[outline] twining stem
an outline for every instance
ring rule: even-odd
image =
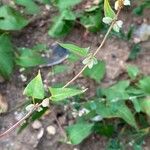
[[[92,57],[93,57],[100,51],[104,44],[106,40],[114,25],[115,24],[119,14],[121,10],[120,8],[117,12],[117,13],[109,28],[102,41],[100,45],[96,50],[91,56]],[[68,86],[78,78],[88,66],[89,65],[85,65],[78,74],[74,77],[68,82],[62,87],[65,88]]]
[[[97,49],[93,54],[92,56],[94,56],[100,51],[106,40],[113,27],[116,22],[121,10],[120,8],[117,12],[117,13],[109,28],[102,41],[100,45]]]
[[[12,131],[14,129],[19,125],[25,120],[36,110],[37,110],[37,108],[41,106],[42,103],[38,104],[35,104],[35,107],[21,119],[11,127],[7,130],[1,134],[0,133],[0,138],[5,135]],[[114,20],[112,22],[109,28],[102,41],[100,45],[97,49],[91,56],[92,57],[93,57],[100,51],[106,40],[113,27],[114,23],[115,24],[119,14],[121,10],[121,7],[117,12],[117,13]],[[62,87],[65,88],[75,81],[82,73],[88,66],[89,65],[85,65],[78,74],[74,77],[68,82]],[[58,125],[60,125],[59,122]],[[63,130],[63,128],[60,129]]]
[[[25,120],[36,110],[40,107],[38,106],[41,106],[41,104],[36,104],[32,110],[28,112],[25,116],[12,126],[7,130],[1,134],[0,133],[0,138],[4,136],[10,132],[23,122]]]
[[[65,88],[77,79],[87,67],[87,65],[85,65],[77,75],[64,85],[63,88]]]

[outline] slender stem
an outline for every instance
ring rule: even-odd
[[[100,51],[104,44],[106,40],[114,25],[115,24],[121,9],[119,9],[116,15],[114,20],[112,22],[109,28],[102,41],[100,45],[97,49],[93,54],[93,56],[94,56]]]
[[[117,12],[117,13],[114,20],[112,22],[109,28],[102,41],[100,45],[97,49],[91,56],[93,57],[94,56],[100,51],[104,44],[106,40],[114,25],[116,21],[121,10],[120,8]],[[85,65],[78,74],[74,77],[68,82],[65,84],[63,88],[65,88],[77,79],[87,67],[89,65]]]
[[[63,135],[65,139],[63,140],[66,141],[67,140],[67,136],[65,130],[64,130],[56,116],[56,113],[54,109],[52,109],[53,113],[53,115],[56,121],[59,128],[62,132]]]
[[[34,108],[30,111],[21,119],[17,122],[11,127],[7,130],[1,134],[0,133],[0,138],[4,136],[13,130],[25,120],[38,108],[41,104],[36,104]]]
[[[35,107],[20,120],[11,127],[4,132],[5,133],[0,134],[0,138],[4,136],[10,132],[23,122],[25,120],[39,107],[40,107],[42,103],[38,104],[35,104]],[[110,26],[100,45],[97,49],[92,55],[93,56],[94,56],[100,51],[106,40],[113,27],[113,26],[115,23],[121,10],[122,9],[119,9],[114,20],[113,21]],[[87,67],[89,65],[85,65],[77,75],[70,80],[70,81],[65,84],[63,88],[65,88],[77,79]],[[57,121],[57,117],[56,120],[61,129],[63,130],[63,129],[60,124],[58,120]]]
[[[63,88],[65,88],[77,79],[87,67],[87,65],[85,65],[77,75],[64,85]]]

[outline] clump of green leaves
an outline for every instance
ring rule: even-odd
[[[149,132],[147,129],[149,125],[148,123],[141,127],[140,124],[140,119],[136,118],[136,115],[150,116],[150,77],[142,75],[136,66],[127,66],[127,71],[128,78],[125,80],[121,80],[110,86],[105,88],[101,87],[101,81],[105,78],[106,69],[105,62],[96,59],[94,55],[90,53],[88,48],[84,48],[71,44],[65,44],[61,43],[59,44],[70,52],[70,54],[83,58],[83,63],[86,67],[83,72],[83,76],[95,81],[97,84],[94,97],[90,97],[87,101],[84,101],[84,97],[76,99],[76,95],[82,95],[88,89],[82,89],[74,87],[70,87],[62,86],[58,87],[50,86],[48,92],[44,87],[40,71],[34,79],[30,81],[24,91],[24,95],[28,96],[28,103],[26,107],[26,111],[29,111],[39,104],[39,108],[30,116],[22,126],[22,128],[26,127],[31,122],[41,117],[49,107],[53,104],[63,103],[64,100],[74,100],[74,101],[73,107],[77,114],[76,123],[71,125],[66,128],[66,132],[68,136],[68,141],[73,144],[76,145],[80,143],[89,136],[94,133],[111,137],[113,137],[115,130],[118,130],[121,123],[123,131],[128,127],[131,126],[134,133],[139,134],[134,138],[146,136]],[[58,9],[60,15],[55,18],[54,23],[48,32],[51,37],[58,37],[66,35],[74,24],[77,18],[83,26],[90,31],[95,32],[101,28],[101,23],[99,20],[102,16],[100,6],[93,7],[79,14],[74,13],[73,7],[81,2],[81,0],[56,0],[55,5]],[[11,42],[9,36],[4,33],[0,35],[0,73],[7,78],[10,76],[14,66],[14,62],[23,67],[32,67],[45,62],[40,55],[42,47],[40,46],[33,47],[32,49],[24,48],[20,48],[16,54],[16,61],[14,61],[14,55]],[[28,22],[19,12],[8,6],[2,6],[0,9],[1,14],[0,23],[0,29],[4,31],[13,30],[19,30],[26,26]],[[111,24],[113,22],[116,15],[110,5],[109,0],[104,0],[104,12],[105,16],[102,21],[107,24]],[[23,6],[28,13],[32,14],[39,13],[39,8],[36,1],[15,0],[16,3]],[[107,145],[107,149],[119,149],[123,146],[119,142],[119,140],[111,139]],[[119,20],[113,24],[114,31],[119,32],[123,22]],[[55,73],[60,73],[67,69],[63,66],[58,66],[54,68]],[[131,59],[135,58],[135,50],[132,50],[130,57]],[[125,0],[122,5],[129,5],[131,1]],[[112,124],[106,124],[109,119],[111,119]],[[130,37],[130,33],[126,37],[129,41]],[[118,133],[118,137],[122,136],[122,133]],[[138,147],[139,145],[135,143],[134,146]],[[120,7],[116,5],[115,8],[117,9]],[[74,105],[78,104],[78,109]],[[120,1],[116,0],[116,4]],[[43,2],[47,2],[47,0]]]
[[[14,57],[13,48],[9,35],[5,34],[2,34],[0,37],[0,74],[7,79],[9,78],[13,70],[14,64]]]
[[[148,116],[150,115],[150,100],[149,102],[150,92],[149,88],[150,80],[150,76],[143,76],[137,67],[132,65],[128,65],[127,68],[128,79],[119,81],[112,85],[106,88],[101,87],[99,83],[94,97],[91,97],[88,101],[84,101],[82,96],[82,100],[78,100],[78,108],[74,107],[78,113],[76,120],[77,120],[75,124],[71,125],[66,128],[66,132],[68,136],[68,140],[75,145],[80,143],[87,137],[93,133],[96,133],[101,135],[105,135],[110,137],[114,135],[115,129],[118,131],[119,125],[115,125],[115,127],[110,125],[106,128],[103,133],[99,128],[104,126],[103,123],[112,118],[117,121],[117,120],[123,124],[123,128],[126,128],[127,126],[131,126],[133,131],[140,134],[142,128],[138,124],[139,120],[134,117],[139,114],[143,113]],[[87,90],[81,90],[76,88],[60,87],[49,87],[49,92],[51,96],[47,97],[43,94],[44,90],[42,80],[39,73],[38,76],[33,79],[27,86],[24,93],[28,96],[35,100],[36,99],[41,99],[41,103],[45,98],[49,99],[51,103],[62,103],[65,99],[70,100],[71,97],[84,93]],[[98,61],[98,63],[94,65],[91,69],[87,68],[84,70],[83,75],[94,80],[98,83],[102,81],[105,76],[105,72],[106,70],[104,61]],[[89,57],[87,50],[78,46],[71,44],[61,44],[61,46],[65,47],[75,54],[84,57]],[[148,135],[148,132],[145,132],[144,135]],[[149,126],[147,125],[144,127],[146,128]],[[118,136],[122,136],[120,133]],[[36,102],[40,102],[39,100]]]
[[[147,7],[147,9],[150,8],[150,4],[148,0],[143,0],[145,1],[141,2],[141,4],[137,6],[137,7],[133,9],[133,14],[135,14],[139,16],[143,14],[144,11]]]
[[[85,109],[87,112],[82,114],[77,117],[77,121],[74,125],[70,125],[66,130],[68,136],[68,140],[73,144],[78,144],[91,134],[95,132],[99,134],[112,136],[114,133],[111,125],[105,129],[105,133],[100,131],[98,123],[102,123],[108,120],[108,119],[115,118],[116,121],[119,117],[124,125],[124,127],[128,125],[132,126],[135,132],[140,133],[141,129],[138,125],[138,120],[135,119],[135,114],[139,114],[142,112],[149,116],[150,114],[149,109],[150,111],[150,103],[149,98],[150,94],[149,87],[150,77],[148,76],[145,77],[141,75],[138,68],[130,65],[131,66],[127,66],[127,72],[129,77],[128,80],[122,80],[111,86],[106,88],[98,87],[94,97],[85,102],[82,101],[78,103],[80,109]],[[59,103],[64,101],[64,99],[69,99],[73,96],[81,94],[86,91],[74,88],[62,88],[64,87],[57,88],[49,87],[49,91],[51,95],[49,98],[52,103]],[[24,92],[27,96],[40,99],[42,100],[45,99],[43,85],[40,73],[27,85],[27,86]],[[98,61],[98,65],[90,69],[86,70],[84,74],[88,77],[94,80],[99,83],[104,77],[105,71],[105,67],[104,62]],[[96,116],[100,116],[102,118],[99,120]],[[103,70],[99,71],[100,67]],[[129,105],[131,102],[133,105]],[[146,131],[145,135],[148,133]],[[78,108],[77,111],[80,111]]]
[[[19,30],[26,26],[28,23],[28,22],[20,13],[9,6],[5,5],[3,6],[1,6],[0,9],[0,29],[3,30]]]
[[[68,0],[69,1],[64,0],[58,1],[60,0],[54,2],[55,6],[58,8],[59,12],[60,15],[54,18],[53,20],[53,24],[50,28],[48,32],[50,36],[54,37],[55,38],[63,36],[69,33],[76,21],[77,20],[79,20],[80,24],[82,25],[88,30],[92,32],[96,32],[100,30],[102,26],[101,17],[102,19],[102,13],[101,9],[102,3],[100,3],[96,6],[93,6],[89,9],[87,9],[83,10],[79,13],[73,11],[73,7],[81,2],[81,0],[74,0],[76,1]]]

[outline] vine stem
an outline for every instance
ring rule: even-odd
[[[42,105],[41,104],[37,104],[39,103],[35,104],[34,108],[30,111],[21,119],[11,127],[1,134],[0,133],[0,138],[4,136],[13,130],[25,120],[38,108],[40,108],[38,107]]]
[[[114,25],[115,24],[121,10],[120,8],[117,12],[117,13],[109,28],[102,41],[100,45],[96,50],[91,56],[92,57],[93,57],[100,51],[104,44],[106,40]],[[89,65],[85,65],[78,74],[74,77],[68,82],[62,87],[65,88],[68,86],[78,78],[88,66]]]
[[[66,88],[68,86],[78,78],[87,67],[87,65],[85,65],[77,75],[64,85],[63,88]]]
[[[39,103],[35,104],[35,107],[21,119],[11,127],[1,134],[0,133],[0,138],[11,132],[13,130],[25,120],[36,110],[40,107],[42,103],[38,104]],[[103,46],[108,36],[112,29],[114,24],[115,24],[118,17],[120,13],[121,9],[121,7],[117,12],[117,13],[109,28],[102,41],[100,45],[96,50],[91,56],[95,56],[101,49]],[[85,65],[75,77],[74,77],[62,87],[65,88],[67,87],[77,79],[83,72],[88,66],[89,65]],[[58,125],[60,125],[59,123],[58,121]],[[61,129],[62,130],[63,130],[62,126]],[[64,131],[63,132],[64,134]]]

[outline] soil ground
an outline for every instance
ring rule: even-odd
[[[31,127],[31,125],[24,130],[18,135],[16,129],[8,135],[0,139],[0,150],[73,150],[77,149],[82,150],[104,150],[106,143],[107,139],[103,137],[97,137],[93,136],[86,140],[81,144],[77,146],[73,146],[61,143],[60,141],[62,137],[62,132],[58,126],[52,112],[47,114],[39,120],[42,124],[42,128],[36,130]],[[128,62],[127,60],[131,49],[131,42],[126,41],[113,37],[114,38],[109,38],[104,46],[97,56],[98,59],[102,59],[106,61],[107,71],[106,76],[104,80],[101,84],[103,86],[107,86],[112,84],[119,79],[124,71],[125,64],[129,63],[136,64],[141,70],[145,74],[150,75],[150,51],[147,50],[148,45],[145,49],[145,43],[142,43],[142,50],[138,57],[135,61]],[[35,68],[31,70],[27,70],[24,74],[27,78],[27,82],[22,82],[18,68],[16,70],[9,81],[0,84],[0,93],[5,97],[7,101],[9,106],[9,110],[13,110],[12,111],[0,116],[0,132],[4,131],[14,124],[22,114],[20,113],[22,112],[21,108],[15,110],[16,106],[19,106],[26,99],[22,94],[24,88],[27,84],[36,74],[39,68]],[[47,35],[47,31],[51,22],[51,19],[54,14],[52,15],[46,15],[40,18],[36,19],[23,30],[18,33],[13,33],[13,41],[17,46],[22,47],[31,47],[37,43],[44,43],[50,45],[56,41],[56,39],[52,39]],[[101,32],[95,34],[89,33],[86,38],[83,36],[86,32],[84,28],[78,25],[76,25],[70,34],[64,38],[59,39],[59,41],[75,43],[83,47],[89,47],[90,45],[91,50],[95,50],[101,42],[103,35]],[[48,86],[50,86],[56,83],[65,83],[70,79],[79,71],[81,67],[81,63],[79,62],[74,65],[70,64],[67,60],[63,64],[68,64],[72,68],[69,72],[54,76],[48,76],[52,68],[45,68],[41,69],[42,76]],[[148,10],[145,11],[143,16],[137,17],[131,14],[131,9],[129,10],[124,10],[121,14],[120,18],[124,21],[124,30],[127,31],[130,25],[134,23],[137,27],[145,21],[145,20],[149,21],[149,17],[150,11]],[[90,97],[94,94],[94,89],[95,83],[89,79],[85,79],[81,76],[75,82],[76,84],[87,87],[89,89],[91,89],[87,96]],[[67,113],[63,109],[58,106],[55,106],[55,110],[57,118],[62,123],[62,127],[65,127],[65,121],[70,123],[74,120],[67,120]],[[56,129],[56,135],[49,135],[46,130],[46,127],[50,125],[54,126]],[[147,142],[144,148],[146,150],[150,150],[149,142]],[[40,139],[39,137],[42,132],[44,132],[42,137]],[[146,140],[150,141],[149,139]]]

